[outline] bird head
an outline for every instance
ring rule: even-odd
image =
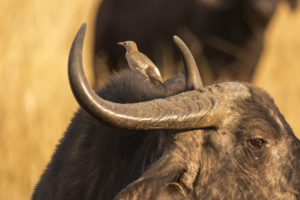
[[[138,49],[136,43],[133,41],[127,41],[123,42],[119,42],[118,44],[123,46],[124,47],[125,47],[127,52],[134,52],[138,51]]]

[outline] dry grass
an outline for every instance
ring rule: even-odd
[[[73,38],[81,23],[85,21],[90,25],[88,31],[91,36],[95,6],[97,1],[82,1],[78,0],[68,1],[39,1],[35,0],[19,1],[2,0],[0,4],[1,10],[0,35],[1,39],[0,50],[0,97],[1,101],[0,108],[0,155],[1,159],[0,172],[0,199],[29,199],[34,186],[53,152],[58,140],[62,135],[74,112],[78,106],[74,100],[70,91],[67,78],[67,66],[68,52]],[[90,36],[86,42],[86,48],[90,47],[91,41]],[[91,60],[90,56],[86,55],[86,60]],[[91,64],[86,61],[86,65]]]
[[[1,39],[0,48],[0,114],[0,155],[1,159],[0,172],[0,199],[29,199],[33,189],[54,150],[58,140],[62,135],[73,113],[78,106],[72,96],[69,88],[66,69],[68,53],[72,39],[81,23],[85,20],[89,24],[87,41],[85,47],[85,65],[90,67],[91,61],[90,57],[92,26],[97,0],[82,1],[76,0],[66,2],[57,0],[49,1],[23,0],[1,0],[0,5],[1,9],[0,16],[0,35]],[[300,133],[300,125],[296,120],[300,112],[298,105],[300,98],[300,80],[296,78],[300,72],[298,57],[300,50],[300,11],[294,14],[290,13],[286,7],[282,6],[277,13],[267,35],[266,50],[260,63],[254,83],[266,89],[274,98],[296,133]]]
[[[298,9],[296,13],[289,12],[288,6],[283,5],[278,10],[268,30],[266,37],[265,50],[256,73],[254,80],[254,84],[266,90],[274,98],[276,103],[298,137],[300,137],[300,125],[298,121],[300,114],[300,80],[299,78],[300,70],[300,9]]]

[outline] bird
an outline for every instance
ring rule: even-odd
[[[147,79],[153,82],[153,84],[159,84],[163,85],[165,83],[164,82],[161,75],[159,70],[155,64],[145,55],[139,51],[135,42],[133,41],[127,41],[123,42],[119,42],[118,44],[123,46],[126,50],[126,52],[125,56],[128,63],[130,69],[134,71],[137,71],[144,75]]]

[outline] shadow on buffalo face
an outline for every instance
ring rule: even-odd
[[[263,49],[264,37],[264,33],[277,7],[279,0],[125,0],[121,1],[117,0],[103,0],[98,10],[95,29],[94,66],[97,81],[100,82],[106,77],[101,76],[105,68],[103,64],[104,62],[110,70],[119,70],[127,67],[124,57],[124,50],[115,44],[121,41],[131,40],[135,41],[144,53],[150,57],[162,72],[163,75],[169,76],[183,69],[178,63],[178,57],[179,53],[174,51],[171,38],[173,34],[177,34],[188,43],[194,56],[205,83],[210,85],[214,80],[247,81],[251,81],[257,64]],[[298,0],[282,0],[289,3],[291,9],[295,9],[297,4]],[[172,64],[176,66],[171,68]]]
[[[291,199],[300,199],[300,143],[269,95],[260,89],[248,84],[236,82],[225,82],[203,87],[191,54],[183,42],[179,39],[174,41],[183,55],[187,76],[177,75],[166,81],[165,87],[154,85],[139,73],[124,71],[114,77],[96,94],[88,84],[83,72],[81,57],[85,28],[83,24],[74,41],[69,55],[69,80],[74,95],[82,109],[77,112],[37,186],[33,195],[33,199],[149,199]]]

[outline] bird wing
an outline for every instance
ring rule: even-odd
[[[143,53],[139,52],[135,52],[130,54],[129,54],[127,58],[130,69],[131,68],[139,71],[155,82],[159,82],[159,83],[163,84],[163,81],[160,73],[158,69],[154,63],[146,56]]]
[[[151,80],[155,82],[160,82],[158,83],[163,84],[164,82],[158,70],[158,74],[155,70],[152,69],[154,68],[148,67],[145,71],[147,75]],[[156,68],[155,68],[155,69],[159,70]]]
[[[157,68],[155,64],[146,56],[143,53],[139,52],[135,52],[130,55],[131,59],[132,62],[140,68],[148,68],[148,66],[156,67]]]

